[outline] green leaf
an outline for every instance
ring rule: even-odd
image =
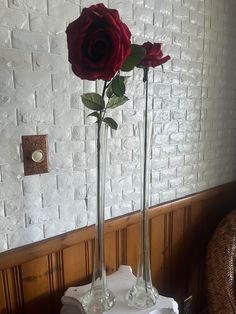
[[[145,47],[144,49],[141,45],[133,44],[131,46],[131,52],[130,56],[126,59],[121,68],[122,71],[130,71],[137,65],[141,62],[144,57],[146,53]]]
[[[112,94],[113,95],[112,85],[111,82],[108,86],[106,93],[107,97],[110,98],[111,98]]]
[[[115,131],[118,127],[118,126],[117,122],[113,119],[109,117],[106,117],[103,121],[113,129],[115,129]]]
[[[129,100],[129,98],[124,95],[122,97],[118,97],[114,95],[109,99],[108,103],[107,108],[113,109],[124,104],[125,102]]]
[[[119,97],[123,96],[125,94],[125,90],[124,77],[118,75],[116,76],[115,76],[111,83],[112,87],[112,90],[115,95]]]
[[[95,118],[99,119],[100,115],[99,113],[95,111],[96,112],[93,112],[86,117],[88,117],[92,116],[93,117],[97,117]]]
[[[105,102],[101,95],[100,95],[96,93],[88,93],[81,95],[81,98],[84,105],[88,108],[92,110],[101,111],[105,106]]]

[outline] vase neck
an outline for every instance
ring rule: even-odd
[[[105,197],[105,183],[106,167],[107,145],[107,126],[104,122],[97,125],[96,136],[96,145],[97,149],[96,153],[97,167],[97,189],[96,202],[97,206],[96,213],[96,231],[94,253],[93,278],[92,282],[92,286],[97,285],[101,285],[106,287],[106,274],[105,270],[104,247],[104,219]]]

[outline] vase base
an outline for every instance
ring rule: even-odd
[[[147,286],[144,281],[140,282],[137,282],[129,291],[126,297],[129,306],[135,307],[136,308],[143,309],[151,307],[155,305],[158,297],[159,295],[157,290],[151,285]]]
[[[112,292],[107,289],[105,292],[102,287],[98,286],[93,288],[86,293],[81,302],[84,309],[86,313],[91,314],[95,313],[98,314],[102,314],[103,312],[108,310],[112,308],[115,304],[115,298]]]

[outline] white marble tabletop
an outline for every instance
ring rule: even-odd
[[[135,309],[128,306],[125,299],[126,294],[136,281],[136,277],[132,273],[131,267],[126,265],[121,265],[118,271],[106,277],[109,289],[115,294],[116,302],[115,306],[110,310],[105,313],[112,314],[133,314],[137,313],[142,314],[178,314],[178,305],[173,298],[166,297],[159,295],[157,302],[154,306],[144,310]],[[90,284],[82,286],[76,287],[72,287],[68,288],[61,300],[63,304],[63,306],[61,310],[61,314],[84,314],[80,301],[84,294],[89,290]]]

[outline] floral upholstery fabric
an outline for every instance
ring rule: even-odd
[[[236,241],[236,210],[234,210],[225,217],[217,228],[208,246],[206,271],[207,279],[207,291],[209,314],[236,314],[235,272]]]

